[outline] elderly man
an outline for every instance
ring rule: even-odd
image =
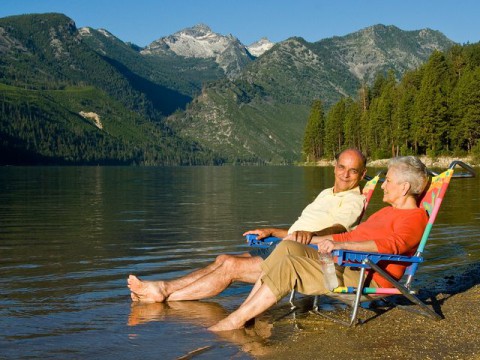
[[[356,225],[362,212],[365,200],[358,185],[366,173],[366,157],[356,149],[346,149],[337,155],[334,170],[335,179],[334,186],[321,192],[314,201],[305,208],[296,222],[288,229],[271,228],[250,230],[243,235],[256,234],[259,240],[270,236],[281,238],[291,235],[299,242],[309,244],[313,236],[321,236],[346,232]],[[225,290],[234,280],[253,284],[257,281],[262,271],[261,267],[262,261],[272,252],[273,248],[266,251],[256,249],[251,252],[238,255],[219,255],[214,262],[206,267],[192,272],[180,278],[167,281],[143,281],[131,274],[128,279],[128,286],[131,291],[132,301],[154,302],[192,300],[198,300],[214,296]]]

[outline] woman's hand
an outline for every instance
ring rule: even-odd
[[[317,242],[318,252],[323,253],[331,253],[335,248],[335,243],[332,239],[328,238],[323,238]]]

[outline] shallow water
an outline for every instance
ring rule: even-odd
[[[194,358],[249,358],[268,341],[269,327],[265,325],[264,336],[245,338],[241,333],[227,339],[208,332],[206,327],[239,305],[250,289],[248,285],[236,284],[210,301],[132,306],[125,280],[129,273],[135,273],[145,279],[172,278],[185,274],[190,269],[206,265],[219,253],[241,252],[246,250],[241,234],[248,229],[264,226],[287,227],[320,190],[332,184],[333,172],[331,168],[267,167],[177,167],[155,168],[111,167],[2,167],[0,171],[0,336],[1,358],[11,359],[26,358],[74,359],[85,358],[120,359],[175,359],[200,348]],[[453,180],[435,226],[425,255],[430,261],[420,268],[421,284],[444,279],[450,274],[462,271],[480,261],[480,180],[476,178]],[[381,207],[381,190],[374,195],[369,213]]]

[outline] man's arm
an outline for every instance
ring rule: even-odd
[[[276,228],[261,228],[263,229],[258,229],[250,230],[244,233],[243,236],[245,236],[249,234],[253,234],[257,235],[258,240],[266,238],[271,236],[276,237],[282,239],[286,236],[288,235],[288,229]]]
[[[334,226],[328,227],[322,230],[312,232],[306,231],[296,231],[289,235],[284,238],[286,239],[295,241],[304,244],[310,244],[314,236],[322,236],[340,233],[346,232],[347,231],[343,225],[337,224],[332,225]]]
[[[339,224],[334,224],[333,226],[326,228],[322,230],[313,232],[313,236],[322,236],[336,234],[347,232],[347,230],[343,225]]]

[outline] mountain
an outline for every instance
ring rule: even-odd
[[[168,119],[168,123],[183,136],[194,139],[204,146],[219,152],[231,159],[243,159],[247,161],[252,158],[268,163],[280,163],[298,161],[301,157],[301,143],[312,100],[321,99],[327,108],[344,96],[354,96],[363,83],[371,84],[376,74],[393,70],[398,78],[408,69],[412,69],[425,62],[434,49],[443,51],[455,44],[437,31],[426,29],[415,31],[404,31],[394,26],[376,25],[342,37],[335,37],[310,43],[301,38],[291,38],[278,43],[243,70],[236,79],[223,79],[211,84],[191,103],[183,114],[176,114]]]
[[[430,29],[425,29],[413,31],[404,31],[395,26],[375,25],[342,37],[334,37],[314,43],[314,51],[322,57],[331,57],[334,62],[338,62],[342,71],[347,71],[360,81],[368,83],[373,82],[375,75],[380,72],[384,73],[393,69],[398,78],[406,71],[418,67],[426,61],[434,50],[442,51],[451,47],[454,43],[441,33]]]
[[[214,32],[206,25],[201,24],[185,29],[166,37],[161,38],[153,42],[140,52],[144,55],[170,56],[175,55],[187,58],[192,58],[209,59],[216,63],[223,71],[226,76],[232,78],[238,75],[245,66],[253,60],[246,48],[238,39],[231,35],[225,36]]]
[[[118,58],[108,57],[107,52],[92,48],[85,42],[71,19],[61,14],[43,14],[7,17],[0,19],[0,150],[0,163],[63,163],[92,164],[188,164],[217,162],[217,157],[207,149],[202,149],[196,142],[183,140],[162,122],[162,115],[169,104],[184,95],[149,78],[146,68],[150,63],[128,67],[142,58],[135,50],[104,31],[97,33],[104,39],[111,41],[106,49],[117,54]]]
[[[274,43],[269,40],[265,37],[264,37],[259,40],[258,41],[253,43],[246,48],[249,52],[249,53],[256,57],[258,57],[262,55],[267,51],[271,49],[274,45]]]
[[[213,32],[206,25],[199,25],[160,39],[143,48],[122,41],[105,29],[77,28],[73,20],[61,14],[34,14],[0,18],[0,163],[147,164],[151,165],[172,164],[269,163],[291,163],[300,159],[301,143],[311,104],[314,99],[321,99],[327,108],[343,96],[354,96],[362,83],[371,83],[377,74],[392,69],[399,78],[403,72],[425,62],[434,49],[445,50],[454,44],[440,33],[433,30],[403,31],[393,26],[376,25],[342,37],[335,37],[312,43],[296,37],[274,44],[265,39],[246,47],[231,35],[225,36]]]
[[[169,115],[178,109],[183,109],[200,91],[203,83],[225,77],[222,70],[215,64],[208,59],[192,58],[187,58],[173,54],[166,56],[150,56],[141,54],[142,49],[125,43],[104,29],[94,29],[85,27],[78,30],[82,41],[109,63],[125,75],[130,74],[131,82],[150,99],[158,110],[164,115]]]

